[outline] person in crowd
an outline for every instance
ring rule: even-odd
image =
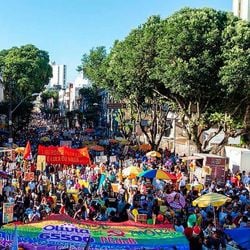
[[[14,160],[15,167],[11,169],[8,165],[14,161],[6,156],[0,156],[1,168],[8,171],[8,176],[3,182],[2,196],[0,194],[0,219],[4,202],[14,202],[14,216],[16,220],[30,222],[42,219],[52,213],[71,217],[77,220],[91,220],[103,222],[122,222],[130,219],[134,220],[138,214],[147,214],[147,223],[171,224],[176,231],[186,235],[190,244],[190,249],[201,249],[205,247],[209,249],[224,249],[228,240],[224,235],[221,229],[245,228],[249,226],[250,216],[250,200],[249,196],[250,174],[245,171],[234,173],[228,172],[224,185],[220,185],[215,178],[206,184],[204,179],[192,178],[189,174],[190,162],[182,160],[180,156],[173,153],[168,149],[160,150],[162,157],[158,159],[147,156],[145,151],[129,148],[127,153],[123,154],[125,146],[117,143],[105,146],[105,153],[108,157],[108,161],[104,163],[94,162],[88,165],[46,164],[43,169],[38,170],[34,159],[27,161],[23,160],[20,154]],[[48,137],[50,141],[43,144],[59,146],[60,140],[71,139],[73,147],[78,147],[83,144],[83,138],[89,136],[82,131],[77,129],[54,130],[46,131],[41,134],[35,125],[28,131],[18,131],[16,142],[23,147],[29,138],[35,155],[41,137]],[[163,169],[176,177],[177,181],[166,181],[161,179],[137,177],[131,180],[124,177],[121,171],[126,167],[126,162],[138,167],[143,171],[151,169]],[[210,206],[199,209],[191,204],[199,196],[210,192],[215,192],[224,194],[231,198],[231,203],[227,203],[215,209]],[[24,180],[24,172],[34,172],[34,179],[28,181]],[[173,201],[169,204],[167,197],[174,192],[176,193]],[[90,159],[95,159],[96,153],[90,151]],[[116,156],[115,162],[109,162],[109,156]],[[100,183],[101,175],[105,177],[104,183]],[[193,184],[190,191],[187,185],[189,183]],[[197,185],[203,187],[197,190]],[[193,161],[191,165],[198,165]],[[97,136],[91,136],[93,140]],[[179,198],[183,197],[184,202]]]

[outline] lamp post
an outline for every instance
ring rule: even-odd
[[[22,103],[30,97],[38,96],[40,94],[38,93],[33,93],[31,96],[29,95],[24,98],[12,109],[12,98],[10,98],[9,113],[9,136],[8,141],[12,148],[13,138],[13,124],[12,120],[13,114]]]

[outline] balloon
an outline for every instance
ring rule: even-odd
[[[160,222],[163,222],[164,220],[164,216],[162,214],[158,214],[157,216],[157,220]]]
[[[147,224],[153,225],[151,224],[153,224],[153,220],[154,219],[150,218],[147,220]]]

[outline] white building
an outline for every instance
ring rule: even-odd
[[[65,89],[66,87],[67,78],[66,80],[67,74],[67,69],[66,65],[58,65],[54,63],[52,63],[52,75],[53,75],[51,79],[50,80],[49,84],[49,88],[52,88]]]
[[[244,20],[249,21],[250,21],[250,0],[233,0],[233,11],[234,15]]]
[[[84,87],[89,87],[91,86],[90,82],[86,79],[85,79],[80,75],[78,76],[77,76],[74,82],[75,83],[70,83],[64,88],[59,91],[59,99],[60,107],[61,109],[65,109],[69,111],[75,110],[80,108],[80,102],[81,96],[80,98],[79,90]]]

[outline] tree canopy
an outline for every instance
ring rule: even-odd
[[[90,51],[89,55],[85,54],[81,67],[87,76],[97,85],[105,86],[116,99],[130,102],[133,113],[137,113],[137,121],[143,118],[151,118],[151,128],[145,131],[150,142],[149,134],[154,130],[153,120],[159,125],[159,108],[167,104],[177,115],[189,139],[195,143],[199,151],[207,150],[207,142],[214,136],[223,131],[226,137],[220,144],[225,144],[230,136],[236,136],[250,130],[250,101],[249,94],[250,88],[249,84],[250,66],[250,24],[233,16],[229,13],[207,8],[199,9],[185,8],[162,20],[157,16],[150,17],[146,23],[131,31],[123,41],[116,41],[108,54],[104,48]],[[217,128],[217,131],[205,139],[206,143],[202,143],[203,132],[212,128]],[[151,113],[145,114],[144,109],[145,105]],[[153,144],[156,137],[151,137]],[[152,116],[153,112],[157,116]]]
[[[157,64],[155,68],[153,77],[164,84],[164,88],[159,91],[167,98],[176,104],[176,111],[182,119],[183,126],[186,130],[189,137],[196,143],[198,150],[202,150],[201,139],[202,133],[212,127],[217,127],[219,132],[223,130],[227,137],[238,135],[239,119],[248,98],[249,84],[249,45],[249,24],[235,17],[231,14],[211,9],[193,9],[185,8],[163,21],[164,23],[164,35],[158,42],[157,47],[159,56],[156,58]]]
[[[41,92],[46,84],[48,84],[49,80],[52,76],[52,69],[49,63],[49,56],[47,52],[39,49],[32,45],[26,45],[19,47],[14,47],[8,50],[4,50],[0,51],[0,70],[2,74],[3,78],[3,82],[5,87],[5,96],[9,96],[10,88],[13,88],[12,94],[12,98],[18,100],[24,97],[33,93]]]

